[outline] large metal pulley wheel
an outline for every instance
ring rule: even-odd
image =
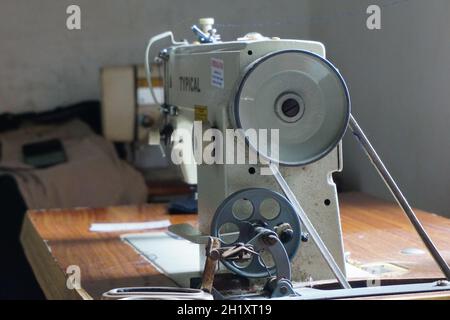
[[[279,151],[271,150],[270,142],[267,147],[261,147],[255,139],[255,135],[250,135],[246,137],[247,142],[252,149],[268,160],[289,166],[303,166],[319,160],[331,152],[341,140],[348,126],[351,106],[348,90],[345,82],[339,72],[330,62],[318,55],[307,51],[297,50],[286,50],[272,53],[252,63],[246,70],[238,86],[232,108],[232,119],[236,128],[245,130],[254,129],[279,130]]]
[[[259,252],[246,261],[232,261],[222,260],[223,264],[231,271],[239,275],[250,278],[260,278],[274,275],[278,271],[274,260],[281,257],[278,262],[289,264],[289,260],[294,257],[301,241],[301,226],[299,218],[288,200],[278,193],[265,189],[247,189],[235,193],[222,202],[218,208],[211,224],[211,235],[220,239],[223,246],[232,246],[251,243],[262,232],[278,238],[277,245],[271,246],[272,253],[265,250]],[[282,266],[288,268],[290,266]]]

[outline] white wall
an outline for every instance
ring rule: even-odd
[[[100,66],[122,64],[143,63],[143,56],[146,42],[150,36],[168,29],[173,30],[177,36],[192,39],[190,27],[202,16],[215,16],[217,22],[227,25],[219,28],[224,39],[233,39],[247,32],[257,30],[270,35],[295,38],[307,36],[308,32],[308,1],[296,1],[282,0],[276,2],[269,0],[222,1],[144,0],[0,0],[0,112],[9,112],[38,111],[87,99],[98,99],[100,95],[98,82]],[[82,31],[68,31],[66,27],[66,9],[69,4],[77,4],[81,6],[82,14]],[[285,19],[290,19],[292,28],[286,28]]]
[[[377,1],[345,0],[337,1],[315,0],[312,4],[311,30],[312,36],[326,44],[329,56],[341,70],[349,85],[353,101],[353,111],[401,187],[414,206],[450,216],[450,0],[395,0]],[[388,197],[382,184],[350,136],[345,143],[345,180],[347,188],[361,190],[379,196]],[[366,19],[365,11],[369,4],[378,4],[382,6],[382,31],[370,31],[365,27]]]
[[[321,40],[326,44],[329,57],[342,71],[350,87],[355,113],[406,194],[416,206],[450,216],[450,0],[342,0],[338,1],[320,0],[295,1],[291,0],[192,1],[142,0],[1,0],[0,5],[0,112],[38,111],[87,99],[98,99],[100,95],[98,81],[99,67],[107,65],[142,63],[145,43],[151,35],[171,28],[179,37],[191,37],[190,26],[201,16],[215,16],[224,39],[231,39],[249,31],[259,31],[269,35],[291,38],[307,38]],[[349,139],[345,140],[345,180],[347,189],[358,189],[380,196],[388,196],[357,146]],[[382,31],[369,31],[365,27],[367,5],[374,3],[382,5]],[[82,31],[66,31],[66,7],[73,3],[82,7]]]

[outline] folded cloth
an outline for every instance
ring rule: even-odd
[[[104,138],[93,133],[86,124],[78,120],[59,125],[32,126],[9,132],[0,135],[1,152],[2,156],[0,163],[0,174],[10,174],[14,176],[28,208],[33,209],[43,209],[85,207],[103,207],[107,206],[145,203],[147,198],[147,189],[143,176],[128,164],[118,157],[113,145]],[[44,141],[58,138],[63,144],[68,162],[44,169],[35,169],[23,163],[22,146],[25,144]]]

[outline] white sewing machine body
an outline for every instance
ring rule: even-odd
[[[235,95],[238,83],[247,67],[256,60],[273,52],[285,50],[299,50],[311,52],[325,58],[325,49],[322,43],[309,41],[270,39],[248,40],[210,44],[184,45],[170,48],[165,59],[165,104],[177,107],[177,116],[172,117],[172,122],[175,128],[182,128],[192,131],[194,119],[203,121],[203,128],[216,128],[223,132],[236,127],[231,115]],[[332,178],[332,173],[342,170],[342,152],[340,143],[337,148],[322,159],[309,165],[301,167],[285,166],[280,169],[296,196],[301,202],[341,269],[345,270],[344,256],[337,190]],[[235,192],[248,188],[265,188],[282,193],[273,176],[260,174],[261,165],[217,164],[213,165],[205,164],[182,164],[187,183],[195,183],[195,177],[198,183],[198,203],[200,231],[209,235],[211,221],[218,207],[223,200]],[[329,269],[324,267],[323,259],[312,240],[302,244],[293,262],[292,273],[294,281],[330,279],[333,277]],[[173,140],[173,149],[182,150],[184,155],[193,153],[192,140],[177,136],[176,131]],[[245,148],[245,143],[240,143],[238,147]]]

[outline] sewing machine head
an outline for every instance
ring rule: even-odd
[[[183,165],[187,183],[198,183],[199,230],[189,225],[172,225],[169,231],[193,243],[206,246],[199,251],[204,263],[200,290],[165,288],[135,288],[125,290],[130,296],[147,298],[190,297],[194,299],[258,299],[262,298],[311,299],[349,298],[450,290],[450,268],[421,225],[415,213],[350,111],[350,101],[346,84],[337,69],[326,59],[324,46],[316,42],[269,38],[253,33],[232,42],[221,42],[211,19],[201,19],[202,28],[192,27],[198,38],[198,43],[174,42],[171,31],[151,38],[147,51],[147,60],[154,43],[169,37],[173,44],[160,52],[159,59],[163,63],[165,100],[162,106],[166,126],[151,140],[171,141],[173,162]],[[446,277],[446,280],[411,285],[407,284],[353,289],[346,276],[337,192],[331,174],[342,169],[341,140],[348,126]],[[336,278],[342,289],[319,288],[317,280]],[[180,272],[167,272],[177,283],[188,287],[187,271]],[[219,263],[223,266],[226,287],[221,288],[216,276]],[[108,292],[107,297],[122,297],[124,290]],[[167,234],[176,247],[187,244]],[[147,61],[148,83],[152,83],[150,65]],[[192,253],[185,247],[188,252],[184,259],[188,261]],[[165,256],[165,250],[154,257]],[[239,284],[235,292],[232,287],[235,283]]]
[[[224,261],[227,268],[237,274],[252,278],[272,276],[283,269],[293,281],[329,279],[333,277],[328,268],[323,266],[323,259],[313,241],[308,241],[308,234],[303,230],[298,216],[269,169],[269,163],[276,164],[305,210],[340,268],[345,269],[337,193],[331,174],[342,169],[341,148],[340,142],[348,124],[350,105],[347,88],[340,74],[325,58],[325,47],[318,42],[269,38],[253,33],[231,42],[221,42],[210,20],[202,20],[202,29],[192,27],[198,38],[197,44],[175,43],[160,52],[158,57],[163,62],[165,98],[163,109],[169,126],[173,127],[172,140],[172,160],[182,165],[188,183],[198,183],[199,227],[203,234],[219,238],[223,246],[234,247],[238,244],[248,244],[247,249],[261,251],[247,259]],[[156,38],[172,37],[171,32]]]

